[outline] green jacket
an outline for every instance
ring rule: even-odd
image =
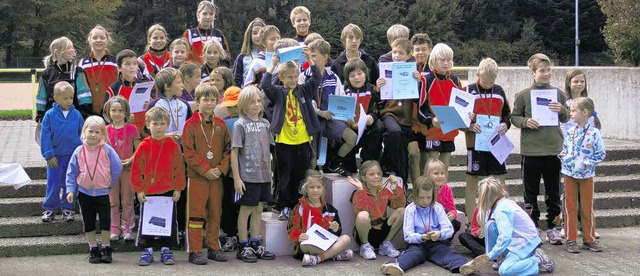
[[[526,126],[526,120],[532,117],[531,108],[531,89],[555,89],[557,92],[557,99],[562,105],[562,110],[558,113],[559,121],[563,123],[569,121],[569,109],[566,105],[566,97],[563,91],[558,88],[548,85],[538,85],[534,83],[531,87],[526,88],[516,94],[511,116],[512,125],[521,129],[521,145],[520,149],[521,155],[528,156],[556,156],[562,149],[563,136],[559,126],[544,126],[537,129],[531,129]]]

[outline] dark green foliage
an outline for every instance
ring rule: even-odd
[[[246,25],[256,17],[261,17],[268,24],[277,26],[284,37],[293,37],[295,33],[289,18],[291,9],[301,4],[311,10],[311,31],[321,34],[332,46],[332,57],[336,57],[344,48],[339,39],[342,28],[352,22],[362,28],[365,36],[361,48],[376,58],[390,50],[386,37],[386,29],[397,22],[408,26],[412,33],[427,32],[435,43],[444,42],[454,48],[456,64],[474,66],[483,57],[490,56],[503,65],[524,65],[527,58],[535,52],[544,52],[556,60],[559,65],[570,65],[574,62],[575,29],[574,0],[401,0],[360,0],[338,1],[316,0],[262,0],[242,1],[218,0],[219,11],[215,24],[227,37],[233,57],[239,53]],[[29,57],[36,60],[47,54],[49,42],[64,34],[73,40],[80,58],[89,52],[85,35],[96,24],[102,24],[115,34],[116,44],[110,47],[112,54],[126,47],[142,55],[146,44],[146,30],[155,23],[160,23],[168,30],[170,40],[180,37],[186,29],[196,26],[196,10],[199,0],[23,0],[18,7],[13,1],[0,0],[0,61],[7,66],[16,66],[18,57],[22,60]],[[608,46],[619,60],[633,61],[633,52],[618,50],[624,48],[634,51],[638,42],[632,36],[619,34],[639,32],[637,26],[628,31],[620,31],[621,26],[605,26],[606,15],[601,12],[600,3],[614,3],[619,1],[601,0],[580,0],[580,49],[581,65],[610,65],[612,61]],[[638,9],[635,0],[624,0],[630,13]],[[602,33],[603,29],[609,36],[607,46]]]

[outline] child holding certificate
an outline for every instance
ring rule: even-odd
[[[107,88],[105,93],[103,106],[110,100],[114,97],[120,95],[126,100],[129,101],[133,89],[137,83],[143,82],[137,78],[139,72],[139,68],[137,60],[137,56],[135,52],[128,49],[124,49],[117,54],[116,58],[119,74],[118,79]],[[133,123],[138,130],[140,137],[147,137],[144,131],[145,119],[145,111],[141,112],[137,112],[133,113]],[[105,111],[103,108],[103,116]]]
[[[301,258],[303,266],[313,266],[326,260],[333,259],[337,261],[347,261],[351,259],[353,255],[353,251],[347,248],[350,244],[351,240],[348,235],[341,235],[342,229],[337,209],[333,206],[325,201],[324,197],[325,185],[325,181],[321,172],[313,170],[308,170],[306,178],[300,189],[303,197],[299,199],[299,203],[292,209],[292,214],[289,220],[287,227],[289,238],[295,244],[293,257],[299,259]],[[311,245],[301,245],[301,243],[309,239],[309,235],[306,232],[314,223],[327,230],[338,237],[334,244],[330,246],[327,250],[323,250]]]
[[[382,160],[383,171],[386,175],[393,174],[403,179],[406,188],[406,181],[408,174],[408,144],[412,132],[414,105],[415,99],[405,99],[397,100],[389,99],[380,105],[385,106],[380,110],[380,114],[385,130],[383,137],[384,149]],[[391,53],[393,62],[408,62],[411,58],[412,46],[410,41],[405,38],[399,38],[392,42],[392,49]],[[421,83],[424,79],[416,69],[411,75]],[[382,86],[386,85],[386,78],[380,77],[377,81],[377,86],[381,88]]]
[[[346,169],[344,165],[344,157],[354,148],[357,138],[357,133],[349,127],[348,122],[333,118],[333,114],[328,110],[329,106],[329,99],[330,95],[346,96],[341,82],[337,75],[332,72],[327,66],[329,61],[329,55],[331,48],[330,44],[324,40],[320,39],[313,42],[308,45],[311,52],[311,57],[320,70],[323,80],[316,90],[316,111],[323,129],[322,136],[328,138],[330,142],[335,142],[338,147],[337,152],[327,163],[327,167],[331,172],[339,174],[343,176],[352,176],[351,172]],[[312,74],[311,69],[307,69],[304,73],[306,80],[310,79]]]
[[[440,159],[446,166],[445,170],[448,171],[451,154],[455,149],[454,139],[458,134],[458,129],[444,133],[440,127],[439,121],[432,110],[431,106],[448,106],[451,94],[453,88],[461,88],[460,80],[449,72],[453,66],[454,52],[447,44],[440,43],[434,46],[430,54],[428,64],[432,72],[426,76],[425,90],[426,94],[420,95],[418,117],[420,123],[425,124],[429,129],[425,134],[427,137],[426,148],[429,153],[429,158]]]
[[[476,193],[478,181],[478,176],[488,176],[492,175],[497,176],[503,183],[507,172],[505,164],[500,164],[491,152],[486,150],[481,151],[475,148],[476,139],[485,139],[493,133],[486,133],[482,136],[475,135],[485,129],[485,130],[498,128],[499,133],[504,135],[510,127],[510,116],[511,110],[505,93],[501,86],[495,83],[498,71],[498,65],[492,58],[485,58],[480,63],[477,70],[477,82],[467,86],[465,90],[470,93],[477,96],[474,107],[474,112],[470,115],[473,119],[470,127],[465,133],[468,156],[467,161],[465,199],[465,210],[468,217],[472,214],[475,208],[476,200]],[[484,126],[480,126],[477,119],[483,118]]]
[[[539,189],[541,175],[544,180],[547,211],[547,241],[555,245],[562,245],[560,230],[556,228],[560,222],[560,175],[561,163],[558,155],[562,149],[563,138],[559,125],[543,126],[533,117],[532,109],[534,104],[539,108],[548,108],[548,112],[556,114],[561,123],[567,122],[569,118],[568,108],[565,104],[566,97],[563,91],[549,84],[551,76],[551,62],[547,55],[539,53],[531,56],[528,61],[529,71],[533,79],[532,85],[518,92],[515,97],[511,120],[512,124],[521,130],[522,179],[523,177],[525,209],[537,227],[540,216],[537,197],[540,193]],[[557,96],[557,101],[545,102],[547,106],[540,107],[537,102],[532,102],[532,93],[544,92],[550,90]]]
[[[144,210],[148,195],[171,197],[174,203],[180,200],[180,192],[186,188],[184,160],[179,145],[170,137],[164,135],[170,124],[169,114],[166,109],[158,106],[150,109],[146,114],[145,123],[150,132],[150,136],[144,139],[139,145],[134,155],[131,172],[131,180],[133,191],[137,193],[137,197],[142,206],[140,221],[144,221]],[[139,234],[139,241],[144,248],[138,263],[141,266],[147,266],[153,262],[153,250],[155,246],[161,248],[161,261],[168,266],[175,263],[170,247],[177,235],[177,228],[175,208],[174,204],[173,212],[169,215],[170,219],[165,224],[172,224],[170,236],[143,235],[144,224],[140,222]]]

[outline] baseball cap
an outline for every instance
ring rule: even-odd
[[[224,107],[235,106],[238,104],[238,98],[241,91],[241,88],[240,88],[236,86],[229,86],[224,93],[223,99],[220,106]]]

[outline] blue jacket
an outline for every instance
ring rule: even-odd
[[[67,172],[66,183],[67,193],[74,193],[78,190],[83,193],[90,196],[98,196],[109,195],[109,191],[115,184],[119,180],[123,167],[121,160],[115,150],[110,145],[106,144],[102,144],[103,148],[109,159],[109,171],[111,178],[111,182],[108,189],[105,188],[88,190],[82,186],[80,186],[77,180],[79,175],[84,168],[85,164],[80,164],[78,161],[78,154],[83,148],[82,144],[76,148],[70,160]],[[99,164],[99,166],[104,166],[108,164]]]
[[[296,87],[293,91],[293,95],[297,99],[308,134],[311,136],[321,131],[320,124],[313,105],[314,95],[322,79],[318,67],[315,65],[311,67],[312,71],[312,78],[305,83]],[[273,103],[274,107],[270,130],[276,134],[280,133],[284,123],[286,108],[286,100],[288,95],[289,89],[280,85],[273,85],[271,82],[272,74],[267,72],[261,80],[261,86],[268,99]]]
[[[496,260],[500,255],[505,254],[509,251],[513,253],[522,259],[528,257],[537,247],[541,241],[534,223],[521,207],[511,200],[506,198],[502,198],[497,202],[494,210],[491,216],[487,221],[485,225],[485,235],[489,235],[488,227],[491,223],[495,223],[498,230],[498,236],[496,240],[496,244],[491,248],[487,248],[488,252],[487,255],[490,260]]]
[[[41,155],[47,160],[56,156],[70,156],[78,146],[82,144],[80,138],[84,121],[80,112],[71,104],[67,118],[64,117],[62,108],[55,102],[52,108],[45,113],[42,123],[42,128],[40,137],[41,143]]]
[[[562,165],[561,173],[573,178],[580,179],[585,179],[595,177],[595,165],[603,161],[606,155],[602,137],[599,130],[589,123],[581,129],[577,124],[564,133],[563,148],[561,152],[558,156],[560,158]]]
[[[423,222],[428,225],[430,231],[440,231],[441,233],[439,240],[445,240],[451,238],[453,231],[453,227],[446,214],[442,205],[436,202],[432,205],[425,208],[417,207],[414,201],[405,208],[403,227],[404,238],[407,243],[412,244],[419,244],[423,242],[421,238],[423,234],[427,233]]]

